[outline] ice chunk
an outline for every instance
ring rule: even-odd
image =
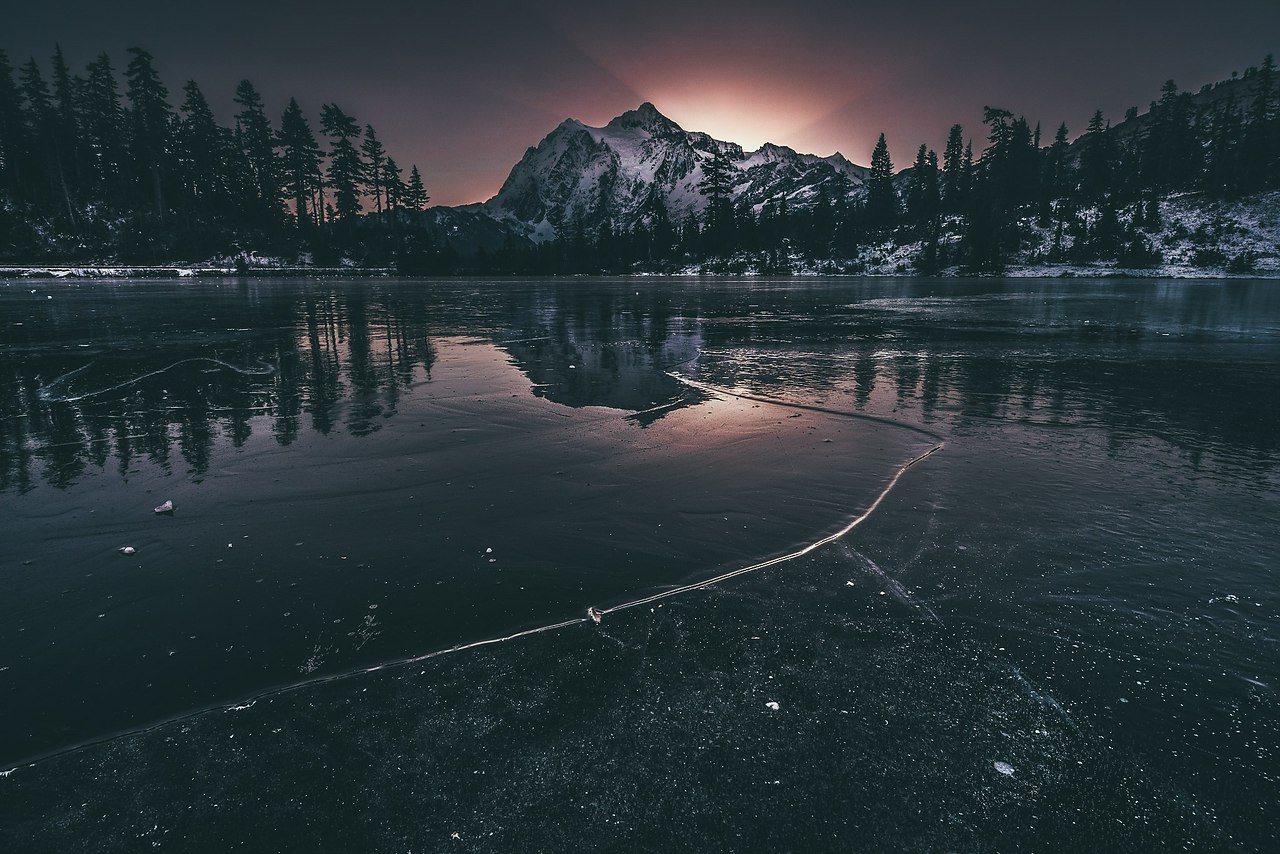
[[[775,701],[769,701],[764,705],[771,710],[776,711],[780,709],[780,704]]]
[[[1013,766],[1003,761],[995,761],[993,765],[996,771],[1006,776],[1013,776],[1015,771]]]
[[[154,512],[157,514],[173,513],[174,509],[174,505],[172,500],[166,500],[160,505],[154,508]]]
[[[132,555],[136,553],[136,549],[131,546],[124,546],[119,549],[120,552],[125,555]]]

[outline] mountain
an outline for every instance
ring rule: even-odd
[[[423,216],[438,236],[449,238],[462,251],[473,245],[493,246],[499,235],[509,234],[539,243],[576,229],[593,235],[606,226],[621,230],[658,216],[675,223],[705,211],[706,199],[698,190],[703,176],[702,164],[720,152],[727,156],[735,176],[734,202],[748,205],[757,213],[766,202],[784,200],[793,208],[809,208],[824,191],[831,197],[853,194],[870,172],[836,153],[826,157],[799,153],[788,147],[768,143],[752,153],[733,143],[716,140],[705,133],[686,131],[647,102],[599,127],[591,127],[575,119],[566,119],[535,146],[527,150],[496,195],[484,204],[430,209]]]

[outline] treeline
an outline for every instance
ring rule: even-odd
[[[122,83],[107,53],[97,56],[79,75],[72,72],[59,47],[45,70],[32,58],[17,70],[0,50],[0,256],[23,262],[50,256],[63,259],[114,257],[143,263],[257,250],[287,257],[310,253],[316,263],[335,263],[341,255],[356,252],[365,263],[390,263],[397,253],[423,251],[411,212],[423,210],[429,199],[417,166],[406,172],[385,149],[371,124],[363,125],[333,102],[324,104],[319,115],[320,137],[296,100],[291,99],[277,122],[272,120],[254,84],[245,79],[236,87],[234,125],[221,126],[197,82],[187,81],[175,97],[162,80],[150,52],[132,47]]]
[[[295,99],[273,122],[252,82],[238,84],[233,126],[221,126],[196,82],[185,83],[176,109],[148,51],[133,47],[121,82],[106,53],[74,75],[57,49],[46,73],[33,58],[16,71],[0,51],[0,261],[93,260],[109,257],[142,264],[254,252],[330,266],[342,259],[419,274],[542,274],[681,270],[689,267],[785,273],[798,259],[834,260],[855,271],[863,252],[913,246],[912,271],[994,271],[1018,260],[1078,264],[1112,260],[1135,268],[1161,263],[1159,199],[1185,191],[1225,200],[1280,188],[1280,84],[1272,57],[1216,90],[1206,86],[1199,98],[1169,82],[1145,115],[1134,108],[1114,127],[1098,112],[1075,143],[1064,123],[1046,142],[1039,127],[1005,109],[987,107],[978,150],[961,125],[952,127],[941,156],[921,144],[910,169],[896,172],[883,134],[872,152],[869,179],[857,189],[840,175],[819,186],[811,199],[773,199],[756,210],[734,201],[734,171],[724,152],[703,163],[705,212],[674,221],[660,198],[652,198],[635,224],[586,225],[577,215],[558,225],[558,239],[538,246],[513,234],[496,250],[462,254],[444,240],[434,241],[421,213],[429,200],[416,165],[406,174],[384,148],[374,129],[330,102],[319,110],[319,136]],[[1206,266],[1249,267],[1251,258],[1227,258],[1207,232],[1196,258]]]
[[[542,273],[680,269],[700,265],[732,271],[746,267],[765,273],[789,271],[797,256],[812,260],[853,259],[863,248],[919,244],[913,272],[932,273],[949,266],[972,272],[1000,270],[1015,259],[1075,265],[1114,260],[1131,267],[1155,266],[1163,259],[1152,235],[1162,227],[1159,200],[1175,193],[1197,192],[1214,199],[1234,199],[1280,187],[1280,85],[1272,56],[1218,93],[1199,99],[1169,82],[1144,116],[1134,107],[1115,128],[1097,111],[1081,138],[1071,143],[1068,126],[1060,125],[1047,145],[1040,128],[1004,109],[989,107],[984,112],[985,147],[977,158],[962,126],[952,126],[942,156],[921,144],[910,169],[896,174],[883,134],[872,152],[869,179],[856,193],[838,179],[818,187],[816,198],[801,208],[777,198],[756,211],[734,204],[728,163],[722,154],[704,163],[705,214],[673,224],[661,204],[650,204],[637,227],[587,232],[571,221],[558,241],[535,248],[511,247],[476,260],[475,269],[496,273]],[[1206,266],[1249,266],[1250,258],[1227,258],[1207,233],[1195,258]]]

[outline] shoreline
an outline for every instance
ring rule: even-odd
[[[929,275],[907,271],[893,272],[868,271],[854,272],[809,268],[786,272],[716,272],[692,269],[676,272],[630,272],[626,273],[521,275],[466,273],[447,275],[404,274],[388,267],[254,267],[238,269],[232,266],[188,264],[140,265],[87,264],[83,265],[0,265],[0,279],[47,280],[81,279],[90,280],[121,279],[245,278],[336,278],[389,277],[410,279],[457,278],[497,279],[601,277],[605,278],[915,278],[1047,278],[1113,279],[1120,278],[1202,280],[1235,280],[1280,279],[1280,270],[1269,269],[1243,273],[1211,268],[1202,270],[1186,267],[1141,269],[1077,266],[1015,266],[1001,272],[963,273],[954,268]]]

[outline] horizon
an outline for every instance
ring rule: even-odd
[[[814,0],[782,11],[765,4],[709,5],[681,12],[664,2],[638,10],[595,10],[573,0],[534,5],[509,0],[483,9],[424,10],[402,2],[381,2],[378,15],[345,16],[336,4],[320,4],[301,17],[236,1],[228,8],[173,11],[152,0],[134,0],[105,9],[76,0],[11,13],[3,48],[17,67],[33,56],[44,68],[58,43],[75,73],[104,49],[121,70],[124,49],[137,45],[150,49],[172,96],[188,78],[200,84],[220,118],[229,116],[235,83],[247,77],[260,89],[274,120],[292,96],[313,116],[322,102],[334,102],[375,128],[400,163],[420,165],[434,206],[477,203],[493,197],[523,153],[567,117],[596,128],[647,100],[678,125],[753,150],[768,142],[824,157],[835,151],[863,166],[879,133],[885,132],[896,166],[904,166],[921,142],[940,151],[948,127],[959,122],[978,145],[982,107],[996,104],[1050,128],[1064,121],[1075,138],[1096,108],[1116,123],[1131,106],[1144,110],[1168,78],[1187,91],[1228,78],[1277,50],[1270,34],[1280,29],[1280,10],[1274,4],[1245,0],[1204,19],[1169,4],[1110,7],[1086,1],[1049,33],[1012,4],[998,3],[978,15],[962,15],[941,4],[925,3],[907,13]],[[1105,7],[1108,27],[1093,27]],[[903,41],[925,48],[901,51]]]

